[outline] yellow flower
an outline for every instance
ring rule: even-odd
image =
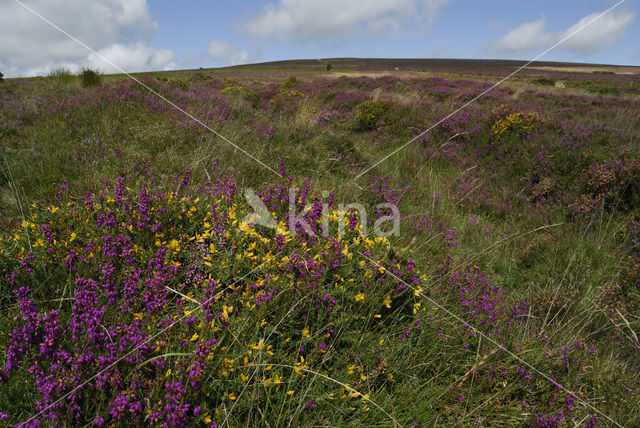
[[[196,333],[194,333],[190,340],[192,342],[196,341],[199,337],[200,336]]]
[[[211,417],[208,414],[206,417],[205,415],[204,422],[207,424],[211,423],[212,421]]]
[[[264,346],[264,339],[260,339],[259,343],[255,345],[250,345],[250,348],[257,350],[262,349]]]
[[[359,294],[355,296],[355,300],[358,302],[360,301],[364,301],[365,297],[365,294],[363,293],[359,293]]]
[[[391,304],[392,302],[389,296],[386,296],[384,301],[383,302],[383,303],[386,307],[390,309],[391,308]]]
[[[309,327],[305,327],[302,332],[302,335],[305,337],[309,338],[311,337],[309,331]]]
[[[178,251],[180,250],[180,246],[178,241],[174,239],[173,240],[172,239],[168,245],[167,243],[167,249]]]

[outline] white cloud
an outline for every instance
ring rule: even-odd
[[[564,47],[579,54],[586,55],[592,54],[613,43],[624,36],[624,30],[633,21],[635,14],[633,11],[624,11],[616,13],[614,12],[603,16],[593,23],[578,32],[566,40],[563,44]],[[598,16],[598,13],[594,13],[583,18],[565,31],[561,38],[567,37],[581,28]]]
[[[247,50],[239,50],[227,42],[213,40],[208,45],[208,52],[211,59],[218,63],[234,65],[240,65],[250,62],[250,56]]]
[[[262,37],[273,37],[287,40],[304,41],[323,39],[340,38],[360,30],[365,30],[376,35],[387,28],[399,29],[407,18],[416,18],[428,24],[433,20],[438,9],[449,0],[324,0],[280,0],[277,5],[270,3],[259,17],[245,24],[242,28],[251,35]]]
[[[134,70],[167,70],[175,68],[174,54],[171,50],[165,49],[156,50],[152,48],[147,44],[143,42],[139,42],[134,44],[114,44],[97,52],[101,56],[116,65],[128,72]],[[91,53],[88,58],[89,65],[104,72],[119,72],[119,70],[103,60],[97,55]]]
[[[493,54],[523,55],[541,51],[550,47],[566,38],[557,48],[565,50],[581,56],[588,56],[601,50],[624,36],[624,30],[634,20],[635,12],[628,10],[615,10],[602,16],[595,21],[590,23],[603,12],[594,13],[584,17],[564,31],[555,33],[546,31],[546,22],[544,18],[533,22],[522,24],[491,44],[489,48]]]
[[[237,52],[232,56],[231,61],[231,65],[237,65],[246,64],[250,62],[250,57],[249,53],[245,50],[244,50]]]
[[[544,18],[536,21],[522,24],[505,35],[492,44],[491,48],[493,52],[497,53],[514,54],[527,54],[552,45],[555,39],[555,37],[549,33],[545,33],[546,23]]]
[[[150,47],[149,38],[158,28],[157,23],[152,20],[146,0],[24,0],[26,5],[96,51],[127,71],[140,71],[174,66],[172,52],[167,50],[156,50]],[[11,76],[27,76],[47,73],[53,68],[63,66],[76,69],[86,65],[96,67],[107,72],[116,71],[95,55],[15,2],[1,2],[0,7],[0,59],[5,74]]]
[[[209,43],[208,48],[208,52],[212,60],[216,61],[223,61],[227,59],[234,53],[235,49],[233,46],[228,43],[214,40]]]

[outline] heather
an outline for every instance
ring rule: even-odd
[[[128,77],[99,75],[71,81],[65,69],[37,79],[5,79],[0,87],[1,184],[0,302],[0,420],[16,426],[140,426],[337,425],[590,427],[639,424],[640,178],[638,75],[528,71],[501,85],[422,136],[423,131],[488,88],[503,69],[487,65],[480,70],[450,65],[435,72],[375,70],[357,73],[335,60],[330,66],[204,70],[136,75],[139,81],[199,120],[194,120]],[[372,232],[373,216],[379,203],[396,204],[401,216],[400,236],[376,237]],[[279,223],[276,230],[245,222],[250,209],[244,196],[247,188],[255,191]],[[312,228],[291,230],[287,199],[292,188],[297,210],[312,206],[304,215]],[[339,204],[360,203],[370,215],[364,225],[357,211],[341,212]],[[418,135],[413,143],[369,170],[379,160]],[[211,133],[225,135],[236,147]],[[262,161],[269,170],[237,148]]]

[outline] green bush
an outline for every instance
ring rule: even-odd
[[[331,71],[333,69],[333,65],[331,63],[327,63],[326,66],[326,71]]]
[[[97,71],[87,68],[83,68],[80,74],[81,81],[82,87],[86,88],[87,87],[96,86],[100,85],[102,78],[101,74]]]
[[[555,84],[555,80],[552,79],[547,77],[538,77],[540,78],[533,79],[532,82],[533,83],[546,86],[554,86]]]
[[[621,93],[619,85],[613,82],[586,81],[574,81],[570,83],[570,87],[583,90],[592,93],[599,95],[618,95]]]
[[[0,72],[0,82],[4,80],[3,78],[4,76],[2,72]]]

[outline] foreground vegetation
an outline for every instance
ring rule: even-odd
[[[194,117],[189,117],[130,79],[86,73],[82,78],[59,71],[45,78],[4,80],[0,85],[1,184],[2,236],[0,242],[0,420],[20,426],[240,425],[561,426],[634,426],[640,424],[640,311],[640,168],[638,75],[528,72],[495,89],[423,136],[422,131],[491,86],[493,69],[432,75],[422,72],[356,74],[321,64],[321,72],[280,72],[251,69],[145,74],[137,79]],[[382,202],[398,205],[402,217],[400,235],[381,239],[370,234],[376,205]],[[254,189],[280,223],[277,230],[244,224],[246,188]],[[310,204],[306,217],[315,233],[289,229],[288,189],[294,188],[297,212]],[[356,212],[341,213],[338,204],[358,202],[367,209],[370,224],[362,224]],[[420,134],[419,138],[380,164],[375,163]],[[324,204],[328,207],[329,234],[322,229]],[[347,233],[338,237],[339,222]]]

